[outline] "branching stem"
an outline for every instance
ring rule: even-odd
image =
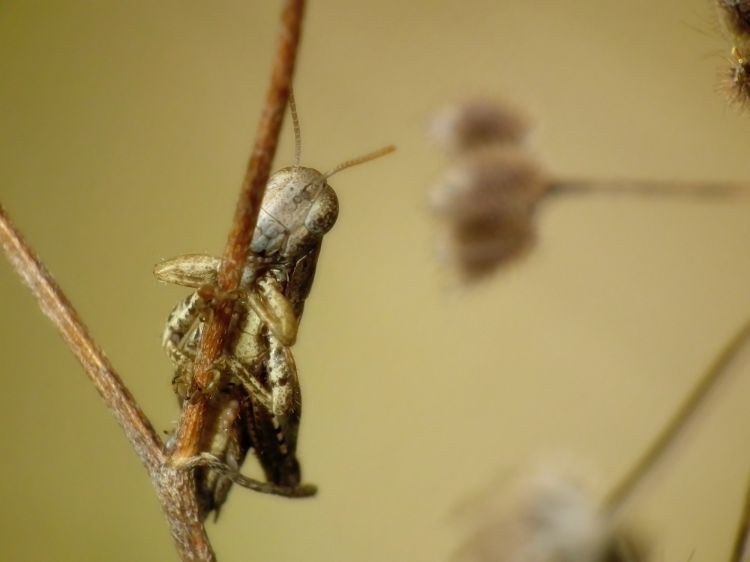
[[[0,244],[15,271],[29,288],[45,314],[59,331],[122,428],[141,461],[145,466],[154,486],[182,562],[215,562],[216,558],[209,542],[197,503],[191,465],[179,461],[196,455],[202,428],[207,401],[201,390],[206,386],[210,366],[219,356],[231,314],[232,301],[217,309],[203,335],[196,363],[194,398],[184,406],[177,434],[177,444],[169,457],[165,451],[164,445],[152,425],[102,351],[91,337],[72,305],[0,206]],[[237,287],[247,255],[275,152],[291,85],[300,37],[305,0],[287,0],[282,15],[282,27],[270,85],[224,254],[224,266],[219,275],[219,288],[228,292]]]

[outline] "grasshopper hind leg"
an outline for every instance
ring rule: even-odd
[[[272,414],[261,404],[248,396],[244,403],[247,413],[245,417],[248,424],[248,432],[254,449],[267,481],[275,485],[292,490],[301,485],[301,469],[294,450],[292,450],[281,440],[278,426],[274,421]]]

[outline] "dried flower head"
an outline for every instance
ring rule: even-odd
[[[443,233],[439,243],[439,251],[446,261],[452,264],[462,282],[475,282],[491,274],[501,266],[517,260],[532,248],[535,241],[531,210],[523,212],[476,218],[455,223]]]
[[[732,57],[725,81],[725,85],[728,97],[732,103],[741,108],[745,108],[750,106],[750,61],[743,52],[735,46],[732,50]]]
[[[528,121],[518,110],[505,103],[485,98],[479,98],[446,107],[433,118],[430,128],[432,138],[448,152],[454,154],[465,152],[478,147],[494,144],[517,144],[523,141],[529,131]]]
[[[492,272],[500,266],[517,258],[532,246],[534,241],[533,216],[537,203],[547,190],[549,183],[537,165],[523,152],[516,147],[486,147],[467,154],[456,160],[435,186],[430,194],[432,207],[444,227],[440,248],[441,254],[456,267],[462,281],[474,281]]]
[[[721,23],[729,35],[731,35],[735,44],[744,47],[750,46],[750,0],[716,0],[716,4],[718,9],[719,19]]]
[[[526,479],[504,494],[494,489],[487,493],[471,518],[474,530],[455,556],[456,562],[642,562],[645,558],[638,545],[613,522],[612,518],[597,505],[581,486],[572,480],[549,474],[537,474]]]
[[[456,160],[434,187],[430,195],[432,208],[440,216],[453,219],[483,215],[492,215],[527,208],[538,200],[547,191],[549,183],[537,164],[522,150],[512,147],[490,147],[472,152]]]

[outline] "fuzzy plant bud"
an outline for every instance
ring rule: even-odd
[[[438,240],[438,250],[444,261],[450,264],[462,283],[472,283],[490,275],[502,266],[509,264],[521,257],[532,248],[535,240],[531,210],[520,210],[510,213],[500,213],[493,216],[479,216],[458,221],[447,227]]]
[[[716,0],[717,9],[720,23],[728,35],[730,35],[735,46],[742,48],[750,47],[750,0]]]
[[[547,190],[548,182],[537,164],[522,150],[511,147],[491,147],[472,152],[455,161],[436,183],[430,194],[430,202],[435,213],[449,220],[459,219],[481,215],[493,215],[527,208],[535,203]]]
[[[725,80],[725,85],[728,97],[730,102],[742,109],[750,107],[750,61],[745,53],[735,46],[732,50],[732,57],[730,67],[727,72]]]
[[[474,513],[464,513],[470,517],[466,520],[472,527],[471,533],[454,558],[454,562],[644,562],[646,558],[639,544],[621,529],[576,482],[553,474],[537,474],[528,477],[510,489],[491,490],[483,497],[481,505],[474,505]]]
[[[435,115],[430,126],[431,137],[449,154],[461,154],[479,147],[497,144],[519,144],[525,139],[529,131],[528,121],[519,111],[507,104],[489,98],[479,98],[446,107]]]
[[[430,195],[431,206],[443,229],[438,243],[440,255],[456,269],[460,279],[465,282],[476,281],[517,258],[532,246],[534,239],[533,218],[537,203],[547,190],[549,183],[534,161],[518,148],[495,146],[474,151],[456,159],[436,183]]]

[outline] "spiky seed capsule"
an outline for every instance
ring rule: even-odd
[[[727,32],[732,36],[734,44],[739,46],[744,49],[750,48],[750,0],[716,0],[720,22]]]
[[[469,101],[447,107],[441,111],[433,118],[430,128],[431,137],[448,152],[454,154],[466,152],[479,147],[494,144],[517,144],[523,142],[529,131],[529,124],[526,118],[516,109],[505,103],[486,98],[478,98]]]
[[[750,107],[750,61],[741,50],[736,47],[732,48],[732,58],[730,67],[727,74],[726,83],[727,94],[730,101],[741,108],[746,108]]]

